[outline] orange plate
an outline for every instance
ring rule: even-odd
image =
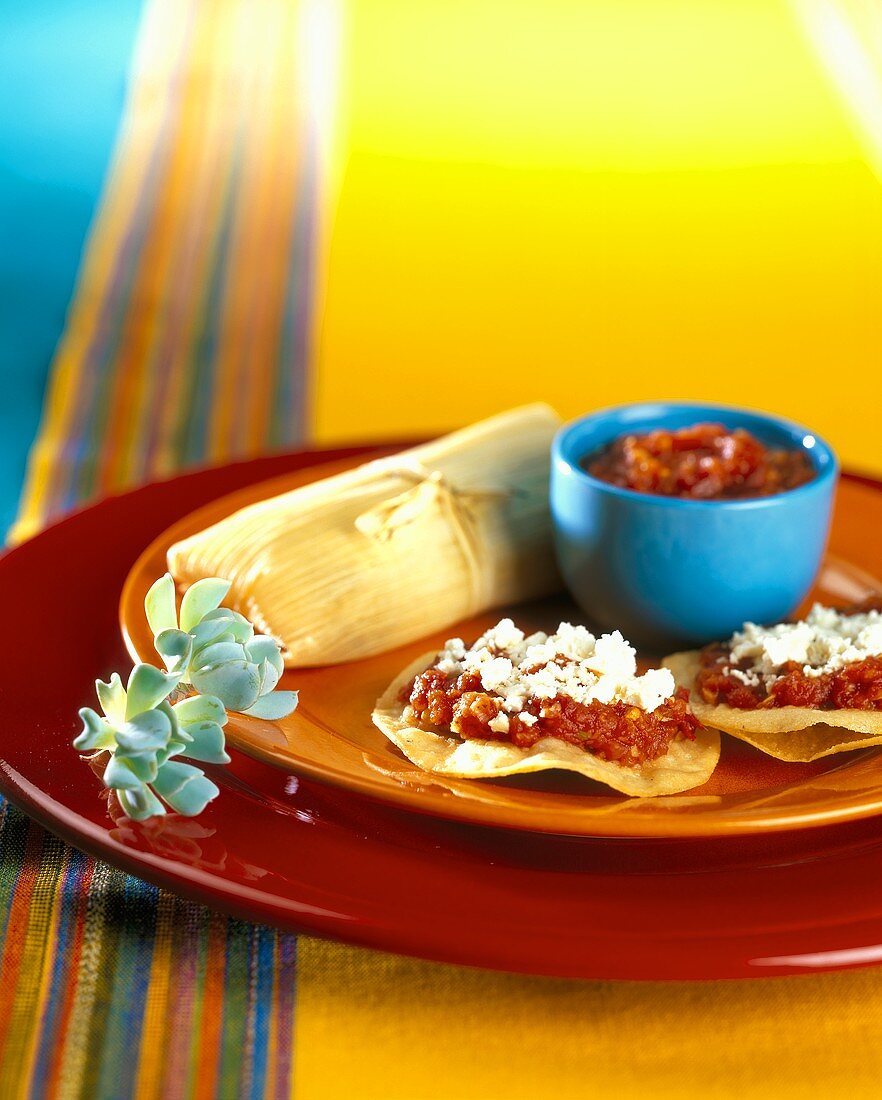
[[[374,702],[400,670],[422,653],[454,635],[472,639],[503,615],[510,615],[524,630],[553,630],[561,619],[579,621],[580,612],[563,598],[504,608],[451,626],[446,630],[374,658],[347,664],[286,672],[281,686],[300,689],[300,705],[292,716],[275,724],[235,715],[227,727],[228,742],[242,751],[291,772],[359,792],[406,809],[462,821],[527,830],[585,836],[705,836],[754,833],[807,827],[882,813],[882,755],[878,749],[859,750],[808,764],[779,762],[724,734],[721,760],[709,783],[682,794],[648,799],[626,798],[582,777],[553,771],[503,779],[479,781],[432,776],[409,762],[374,728],[370,717]],[[150,584],[165,570],[166,550],[174,541],[196,532],[244,506],[354,465],[359,460],[347,460],[290,474],[237,491],[194,512],[169,528],[141,554],[128,576],[120,601],[120,621],[128,649],[135,660],[157,661],[142,605]],[[882,554],[865,532],[882,529],[882,486],[846,477],[839,488],[830,552],[812,597],[833,603],[849,602],[881,586]]]

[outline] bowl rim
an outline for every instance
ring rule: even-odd
[[[761,410],[721,403],[686,400],[649,400],[603,407],[567,422],[557,432],[552,443],[552,473],[558,468],[569,474],[573,474],[598,492],[654,507],[741,510],[766,509],[806,497],[835,483],[840,471],[839,461],[834,450],[821,436],[798,422]],[[802,486],[767,496],[737,499],[703,500],[646,493],[614,485],[595,477],[565,454],[565,447],[575,430],[587,422],[620,416],[624,413],[641,409],[662,414],[668,411],[694,409],[740,416],[756,421],[763,421],[796,439],[809,437],[814,441],[810,447],[804,447],[816,469],[816,476]]]

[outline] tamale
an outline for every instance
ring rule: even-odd
[[[333,664],[362,658],[391,649],[490,608],[547,594],[561,586],[554,561],[548,498],[550,443],[561,421],[550,407],[538,404],[512,410],[431,442],[253,504],[168,549],[168,568],[183,589],[204,577],[220,577],[232,583],[227,603],[281,643],[287,667]]]

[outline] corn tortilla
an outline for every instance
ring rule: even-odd
[[[702,785],[712,774],[719,758],[720,738],[716,730],[697,729],[695,741],[674,741],[664,756],[640,765],[629,766],[605,760],[560,739],[545,738],[529,749],[498,741],[462,740],[452,734],[445,735],[429,727],[409,725],[403,718],[404,706],[398,695],[407,683],[434,663],[437,655],[433,650],[416,660],[397,677],[378,700],[372,715],[373,722],[411,762],[430,773],[462,778],[490,778],[554,769],[576,772],[630,796],[649,797],[680,792]]]
[[[787,762],[810,762],[829,755],[882,744],[882,712],[850,709],[846,710],[826,710],[789,706],[743,710],[722,704],[709,704],[693,689],[700,667],[699,650],[668,655],[662,664],[671,670],[678,685],[690,690],[690,705],[695,717],[703,724],[730,734],[754,746],[769,755]]]

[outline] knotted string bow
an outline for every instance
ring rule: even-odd
[[[482,606],[488,571],[481,566],[481,544],[476,526],[475,505],[511,496],[506,490],[464,490],[451,485],[440,471],[427,469],[419,464],[412,466],[395,465],[383,472],[410,484],[406,490],[371,507],[356,518],[355,526],[364,536],[386,543],[399,531],[426,516],[433,507],[438,507],[447,517],[453,537],[463,556],[471,595],[475,606]]]

